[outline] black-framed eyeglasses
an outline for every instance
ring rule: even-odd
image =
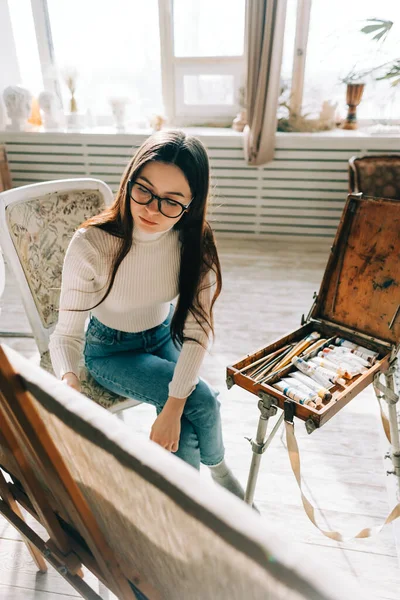
[[[128,192],[131,199],[138,204],[143,205],[149,205],[153,200],[157,200],[158,210],[160,213],[169,218],[176,218],[182,215],[182,213],[188,209],[192,201],[185,205],[177,201],[167,198],[162,198],[154,194],[147,188],[140,183],[130,180],[128,182]]]

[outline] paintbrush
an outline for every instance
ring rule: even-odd
[[[290,352],[292,347],[293,346],[289,346],[285,351],[274,359],[272,360],[266,365],[256,374],[251,377],[257,382],[259,382],[266,374],[270,372],[273,367],[283,358],[282,354],[284,355]]]
[[[254,375],[254,372],[259,370],[263,365],[263,363],[265,363],[269,361],[277,356],[280,356],[283,351],[287,349],[290,345],[289,346],[285,346],[267,355],[265,355],[256,361],[246,366],[239,370],[239,373],[243,373],[248,370],[250,370],[256,367],[257,367],[253,373]]]
[[[265,362],[259,367],[254,371],[252,371],[251,376],[252,378],[257,377],[263,373],[266,369],[280,361],[287,352],[291,350],[292,346],[293,345],[290,345],[276,355],[277,354],[273,353],[268,361],[269,362]]]
[[[259,383],[265,383],[271,381],[271,380],[276,378],[278,379],[287,371],[288,367],[287,365],[279,370],[275,370],[271,373],[268,373],[264,378],[256,382]]]
[[[276,366],[277,370],[278,370],[286,366],[291,362],[292,358],[297,356],[312,344],[318,339],[320,338],[320,334],[317,332],[312,332],[303,339],[296,344],[293,348]]]

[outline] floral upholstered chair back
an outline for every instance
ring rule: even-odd
[[[358,157],[352,157],[349,162],[349,192],[361,192],[367,196],[381,198],[400,199],[400,154],[396,155],[385,155]]]
[[[3,228],[4,242],[4,251],[9,261],[11,268],[15,268],[16,280],[19,285],[22,299],[40,352],[40,364],[47,372],[53,372],[48,346],[49,336],[57,322],[63,262],[66,250],[75,231],[89,218],[99,213],[113,201],[112,190],[102,181],[88,178],[45,182],[13,189],[3,193],[3,201],[0,205],[0,233]],[[79,376],[83,394],[114,413],[136,405],[141,403],[137,400],[118,396],[99,385],[86,369],[82,358],[79,368]]]
[[[9,205],[6,210],[6,217],[9,231],[11,236],[33,298],[44,328],[48,329],[57,323],[58,317],[58,310],[61,282],[61,276],[64,257],[67,247],[75,231],[85,220],[101,211],[104,207],[104,200],[102,194],[97,190],[83,189],[78,191],[74,190],[63,192],[53,192],[33,199],[17,201]]]

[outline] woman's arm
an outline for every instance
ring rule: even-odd
[[[79,379],[75,373],[69,372],[68,372],[63,375],[62,380],[68,385],[74,389],[80,392],[81,390],[81,385]]]
[[[185,322],[184,335],[188,339],[183,343],[181,352],[175,367],[173,378],[169,386],[169,398],[153,424],[150,439],[172,452],[178,451],[181,423],[181,419],[187,398],[192,392],[197,384],[199,371],[210,342],[210,336],[206,333],[208,325],[204,321],[205,331],[190,312]],[[212,299],[215,287],[213,271],[209,271],[204,279],[200,295],[200,302],[206,314],[210,314]],[[199,343],[191,340],[198,340]]]
[[[184,338],[190,338],[184,341],[175,369],[173,377],[169,387],[169,396],[175,398],[186,399],[191,393],[197,384],[199,371],[206,353],[210,346],[210,340],[211,336],[205,321],[203,323],[206,330],[205,332],[201,326],[193,315],[189,312],[184,329]],[[210,270],[205,277],[203,281],[200,293],[200,302],[206,314],[210,316],[211,304],[215,289],[215,276],[214,272]]]
[[[186,398],[175,398],[170,396],[167,401],[161,412],[157,417],[152,426],[150,435],[150,439],[169,451],[174,452],[178,451],[181,425],[180,423],[186,400]]]

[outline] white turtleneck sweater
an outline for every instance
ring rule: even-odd
[[[160,233],[145,233],[137,229],[134,230],[132,247],[118,269],[113,286],[107,298],[91,311],[87,309],[95,305],[104,295],[112,261],[119,246],[119,239],[94,226],[76,231],[66,253],[63,267],[59,319],[49,345],[51,360],[56,375],[61,378],[67,372],[78,374],[78,365],[82,357],[85,325],[89,312],[107,327],[126,332],[139,332],[158,326],[168,317],[171,301],[177,297],[180,265],[181,247],[177,231],[173,229]],[[184,330],[184,335],[202,342],[203,346],[189,340],[184,342],[169,388],[169,395],[178,398],[186,398],[193,390],[198,381],[198,374],[209,339],[190,312]],[[212,292],[210,287],[200,293],[203,308],[209,310]]]

